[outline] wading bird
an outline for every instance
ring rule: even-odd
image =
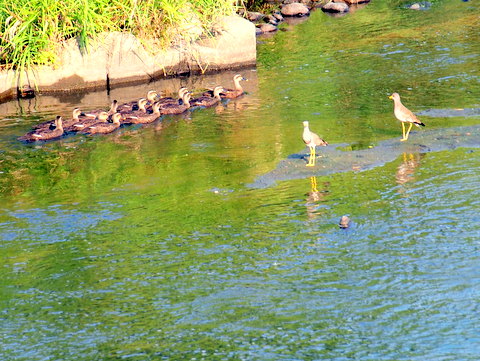
[[[304,128],[303,133],[303,140],[305,144],[309,147],[310,151],[309,162],[308,160],[307,166],[314,166],[315,164],[315,155],[316,157],[315,150],[316,146],[327,146],[328,144],[325,140],[321,139],[318,135],[310,131],[309,126],[309,122],[304,120],[303,124]]]
[[[420,121],[412,112],[401,103],[400,97],[398,93],[394,93],[388,97],[389,99],[393,99],[394,103],[394,114],[397,119],[401,122],[402,126],[402,131],[403,137],[400,141],[406,141],[413,125],[420,126],[425,126],[425,124]],[[408,130],[405,133],[405,123],[410,123]]]

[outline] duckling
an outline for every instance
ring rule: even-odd
[[[248,80],[241,75],[237,73],[233,78],[235,88],[233,89],[226,89],[224,88],[220,95],[223,98],[231,99],[236,98],[244,94],[244,91],[241,85],[240,86],[240,81],[244,81]],[[204,93],[202,95],[213,96],[213,91],[211,90]]]
[[[178,91],[178,97],[177,99],[170,97],[165,97],[158,100],[158,101],[162,106],[165,104],[176,104],[174,105],[182,104],[183,100],[183,95],[188,92],[188,89],[184,87],[181,87]]]
[[[83,114],[81,110],[79,108],[75,108],[72,112],[72,118],[68,120],[63,120],[62,118],[62,124],[64,128],[65,128],[75,123],[79,122],[79,117]],[[48,130],[46,129],[52,130],[56,128],[56,119],[53,120],[41,123],[33,127],[34,130]]]
[[[123,115],[117,112],[112,115],[112,123],[104,122],[95,123],[95,124],[90,126],[83,130],[82,131],[83,133],[92,134],[107,134],[112,132],[120,127],[120,121]]]
[[[92,110],[87,113],[85,113],[85,117],[95,119],[98,115],[99,114],[105,112],[103,109],[95,109],[97,110]],[[117,100],[113,100],[107,113],[109,116],[117,112],[118,105],[118,101]]]
[[[64,133],[63,125],[61,116],[57,116],[55,120],[55,129],[41,129],[35,130],[24,135],[18,138],[18,139],[22,141],[26,141],[30,142],[44,140],[49,140],[61,137]]]
[[[216,86],[213,91],[213,97],[207,96],[201,96],[197,98],[191,99],[190,104],[192,107],[197,106],[210,107],[214,105],[215,105],[221,101],[220,93],[224,90],[222,86]]]
[[[98,113],[96,117],[94,118],[90,118],[80,119],[80,121],[75,123],[71,125],[67,128],[66,126],[65,130],[67,132],[74,132],[81,131],[97,123],[104,122],[105,124],[108,120],[109,115],[108,112],[103,111],[103,112]]]
[[[188,109],[190,108],[190,94],[188,91],[183,94],[182,101],[183,99],[183,104],[175,104],[173,103],[161,105],[160,112],[162,114],[180,114],[184,112]]]
[[[132,113],[127,115],[126,117],[127,117],[124,122],[126,123],[135,124],[145,124],[150,123],[154,121],[161,116],[161,114],[159,110],[160,106],[161,105],[158,102],[154,103],[152,108],[152,112],[148,112],[144,113],[140,112],[135,112],[133,115]]]

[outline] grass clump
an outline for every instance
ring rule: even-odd
[[[235,5],[231,0],[62,0],[30,0],[25,2],[16,0],[0,0],[0,67],[26,70],[34,65],[55,64],[57,45],[71,38],[77,38],[81,47],[88,51],[88,42],[101,32],[110,31],[130,32],[142,40],[153,39],[165,48],[189,24],[196,23],[205,33],[218,16],[230,14],[234,11]]]

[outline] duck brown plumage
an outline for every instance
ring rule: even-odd
[[[49,140],[61,137],[64,133],[62,122],[62,116],[57,116],[55,120],[55,126],[53,130],[48,128],[44,129],[38,129],[30,132],[18,138],[19,140],[28,142]]]
[[[121,124],[120,123],[122,116],[120,113],[114,113],[111,118],[112,118],[112,123],[106,122],[102,122],[96,123],[90,126],[83,130],[82,131],[83,133],[92,134],[107,134],[112,132],[119,128]]]
[[[209,107],[213,106],[217,104],[221,101],[220,93],[224,90],[222,86],[216,86],[213,91],[213,97],[207,96],[202,96],[190,100],[190,104],[192,107],[199,106],[205,107]]]
[[[138,99],[137,101],[134,101],[128,102],[118,106],[117,111],[120,112],[129,112],[139,110],[138,103]],[[145,98],[140,98],[139,100],[142,99],[146,99],[146,103],[145,106],[148,107],[152,105],[154,103],[158,96],[157,92],[153,90],[149,90]]]
[[[161,98],[157,101],[161,104],[161,106],[168,104],[182,104],[184,94],[188,92],[188,89],[184,87],[181,87],[178,91],[178,98],[166,97]]]
[[[163,114],[180,114],[184,112],[188,109],[189,109],[191,105],[190,102],[190,93],[186,92],[184,92],[182,100],[182,104],[173,104],[175,103],[161,105],[160,109],[160,113]]]
[[[103,111],[103,112],[98,113],[96,117],[94,118],[82,118],[77,122],[69,126],[70,127],[65,127],[65,132],[74,132],[81,131],[85,129],[94,124],[102,122],[107,122],[109,117],[109,116],[108,112]]]
[[[158,103],[154,103],[151,112],[148,111],[144,113],[145,112],[133,112],[129,114],[126,115],[124,121],[125,124],[145,124],[153,122],[161,116],[159,109],[160,108],[160,104]]]
[[[244,91],[240,83],[242,81],[248,80],[239,74],[236,74],[233,78],[234,85],[234,89],[228,89],[224,88],[222,92],[220,94],[221,98],[232,99],[236,98],[244,94]],[[203,93],[203,95],[209,96],[213,96],[213,90],[209,90],[209,91]]]
[[[84,117],[87,118],[92,119],[96,119],[98,115],[99,114],[105,112],[110,116],[116,112],[119,105],[117,100],[113,100],[108,111],[106,111],[103,109],[99,109],[91,110],[87,112],[85,112]]]

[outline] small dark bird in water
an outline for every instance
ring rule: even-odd
[[[303,140],[305,144],[309,147],[310,151],[309,162],[308,160],[307,166],[314,166],[315,164],[315,156],[316,158],[315,150],[316,146],[327,146],[328,144],[325,140],[321,139],[318,135],[310,131],[309,126],[309,122],[304,120],[303,124],[304,128],[303,135]]]
[[[418,127],[419,126],[425,126],[425,124],[420,121],[412,112],[401,103],[400,97],[398,93],[394,93],[388,97],[389,99],[393,99],[394,103],[394,114],[397,119],[401,122],[402,126],[402,130],[403,136],[401,141],[405,141],[407,140],[412,127],[414,124]],[[408,130],[405,133],[405,123],[410,123]]]

